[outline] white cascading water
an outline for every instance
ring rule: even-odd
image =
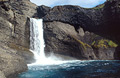
[[[43,32],[43,25],[42,27],[43,24],[42,19],[40,19],[30,18],[30,50],[34,53],[35,57],[36,60],[41,58],[45,58],[44,47],[45,47],[44,43]]]
[[[62,61],[61,58],[59,58],[55,56],[54,55],[53,53],[50,57],[46,57],[44,51],[45,44],[44,43],[43,28],[43,23],[42,19],[40,19],[30,18],[30,49],[33,53],[36,60],[36,62],[32,64],[29,65],[49,65],[53,64],[51,65],[56,64],[60,64],[68,62],[69,61]]]

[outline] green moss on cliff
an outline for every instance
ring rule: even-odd
[[[110,48],[114,47],[112,48],[119,46],[117,44],[110,40],[102,39],[101,40],[95,41],[94,40],[92,44],[90,44],[94,47],[98,48],[102,47],[100,48],[105,48],[112,47]]]
[[[112,41],[109,41],[108,44],[110,47],[117,47],[118,45]]]
[[[106,4],[103,4],[99,5],[91,9],[99,9],[104,7],[105,5]]]
[[[97,9],[95,10],[103,8],[105,5],[106,4],[102,4],[95,7],[91,8],[83,8],[86,9]]]
[[[87,48],[87,47],[91,48],[91,46],[89,44],[85,43],[78,39],[73,36],[70,36],[77,41],[77,42],[81,44],[81,47],[83,47],[85,51]]]

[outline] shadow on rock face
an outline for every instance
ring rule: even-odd
[[[120,60],[120,44],[116,49],[114,55],[115,60]]]

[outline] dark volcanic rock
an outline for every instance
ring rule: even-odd
[[[38,6],[37,11],[38,11],[37,14],[38,12],[38,17],[41,18],[45,16],[50,10],[51,8],[43,5],[42,6]]]
[[[61,6],[57,6],[51,9],[50,12],[47,13],[43,18],[45,22],[54,21],[58,21],[70,24],[73,25],[77,30],[80,26],[81,27],[85,30],[88,31],[93,32],[107,38],[112,39],[118,43],[119,45],[120,41],[119,30],[120,21],[119,23],[120,18],[120,14],[119,1],[117,0],[108,0],[108,1],[101,5],[94,8],[89,9],[78,7],[80,6],[73,6],[69,5]]]
[[[46,51],[48,52],[52,52],[60,54],[67,55],[78,58],[82,59],[86,59],[90,57],[88,55],[88,57],[83,54],[86,53],[82,51],[83,49],[81,46],[83,45],[79,43],[73,38],[79,37],[76,35],[78,35],[73,26],[69,25],[70,24],[66,24],[59,22],[49,22],[44,24],[45,31],[44,35],[45,33],[45,38],[46,42],[45,40],[46,47]],[[91,56],[95,56],[91,53],[93,52],[89,53]],[[87,51],[86,52],[87,54]]]
[[[115,40],[119,45],[120,43],[120,35],[119,37],[120,30],[119,32],[120,26],[120,1],[118,0],[110,0],[106,2],[105,7],[103,13],[103,19],[104,17],[103,21],[105,21],[98,26],[102,26],[105,31],[103,34],[109,34],[109,38],[110,36],[112,40],[112,37],[114,41]]]
[[[84,30],[95,31],[97,31],[96,28],[95,24],[96,26],[99,22],[100,23],[101,18],[102,14],[101,11],[103,10],[101,9],[96,10],[98,9],[85,9],[78,6],[66,5],[64,6],[57,6],[50,10],[50,12],[44,17],[43,18],[45,22],[50,21],[58,21],[71,24],[72,25],[77,29],[80,27],[84,28]]]
[[[69,56],[74,57],[78,59],[84,60],[91,59],[98,60],[96,59],[103,60],[110,60],[114,59],[114,53],[116,45],[115,47],[110,45],[110,41],[95,34],[88,32],[89,31],[84,32],[82,28],[79,29],[77,33],[74,27],[74,26],[60,22],[52,21],[54,22],[45,22],[44,25],[44,32],[45,30],[44,34],[45,42],[46,45],[45,50],[47,55],[51,53],[51,52],[55,53]]]
[[[114,55],[115,59],[120,60],[120,44],[116,49]]]
[[[111,42],[112,41],[107,40],[106,42],[105,38],[110,39],[114,41],[119,45],[120,43],[120,38],[119,33],[120,33],[119,29],[120,21],[119,22],[120,18],[120,1],[116,0],[108,0],[103,4],[93,8],[82,8],[78,6],[67,5],[63,6],[58,6],[54,7],[48,11],[44,17],[41,17],[44,19],[45,27],[48,26],[49,26],[49,22],[51,22],[50,25],[53,25],[51,24],[52,22],[54,26],[54,21],[61,22],[65,24],[70,24],[71,25],[75,28],[77,34],[78,31],[79,33],[79,29],[82,28],[83,28],[83,31],[89,31],[91,34],[91,32],[95,34],[94,37],[96,34],[101,36],[103,36],[99,38],[101,39],[94,40],[90,38],[94,38],[90,34],[83,37],[77,37],[77,42],[80,38],[81,41],[90,45],[90,42],[85,40],[88,39],[96,43],[98,43],[96,48],[91,45],[93,47],[88,51],[91,51],[91,54],[93,54],[96,56],[91,55],[93,56],[91,57],[95,59],[95,56],[99,59],[109,59],[107,58],[115,59],[119,57],[118,53],[119,53],[119,46],[115,51],[115,47],[117,47],[117,45],[112,43],[113,46],[114,44],[114,47],[110,47]],[[79,55],[76,57],[87,56],[88,59],[89,54],[90,53],[86,53],[87,55],[83,55],[85,52],[84,51],[82,55],[81,53],[82,50],[79,48],[77,47],[80,46],[75,44],[77,43],[73,42],[73,43],[77,46],[72,46],[72,48],[70,47],[72,43],[72,42],[67,42],[67,43],[63,40],[60,41],[58,37],[56,37],[56,33],[57,34],[59,34],[63,35],[61,33],[63,29],[64,29],[66,25],[65,25],[62,30],[61,29],[56,29],[59,30],[61,30],[61,31],[60,33],[58,32],[52,32],[54,31],[48,28],[44,29],[48,31],[44,34],[46,35],[47,34],[51,35],[56,38],[47,37],[45,35],[46,42],[46,47],[49,47],[49,52],[51,49],[56,52],[56,48],[53,49],[53,46],[57,46],[57,51],[65,52],[65,53],[62,54],[66,54],[66,53],[72,56],[73,55],[74,57],[74,53],[76,56],[78,52]],[[66,45],[69,45],[70,49],[73,49],[66,52],[65,50],[65,48],[63,50],[63,46],[64,47],[66,47]],[[100,45],[105,47],[100,48],[99,45],[99,43],[105,43],[103,44],[105,45],[101,44]],[[58,47],[60,47],[62,46],[63,51],[59,50],[58,49]],[[105,48],[106,44],[109,46],[109,47]],[[72,29],[69,33],[73,33]],[[67,35],[66,37],[70,38],[72,38]],[[57,42],[53,45],[51,45],[55,42]],[[60,27],[61,27],[59,24],[57,25]],[[57,27],[56,23],[55,26],[56,27]],[[72,41],[72,40],[73,39],[69,40]],[[74,52],[73,50],[74,47]],[[116,52],[117,50],[118,52]],[[38,11],[39,13],[39,10]],[[90,36],[92,37],[89,37]],[[84,40],[81,40],[82,39]],[[50,42],[51,41],[53,42]],[[71,44],[68,44],[69,43]],[[96,44],[95,45],[96,47]],[[102,52],[104,53],[101,53]]]

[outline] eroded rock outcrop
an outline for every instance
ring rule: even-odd
[[[32,59],[33,55],[29,50],[29,19],[27,18],[33,17],[35,16],[37,12],[36,9],[37,6],[29,1],[30,0],[13,0],[7,1],[8,0],[0,2],[0,71],[2,71],[4,75],[8,78],[13,78],[12,76],[27,70],[27,63],[30,63],[29,59],[30,60]]]
[[[76,29],[76,30],[80,28],[78,27],[82,27],[85,31],[89,31],[97,34],[107,38],[112,39],[118,43],[119,45],[120,41],[119,43],[120,40],[119,35],[119,29],[120,21],[119,23],[120,18],[119,16],[120,14],[119,9],[120,11],[119,4],[120,2],[117,0],[109,0],[107,1],[103,4],[94,8],[86,9],[87,8],[82,8],[78,6],[64,5],[66,6],[58,6],[54,7],[43,17],[44,21],[44,22],[55,21],[59,21],[65,23],[67,23],[73,25]]]
[[[14,76],[15,76],[19,73],[27,70],[27,66],[25,60],[26,59],[24,59],[20,56],[18,55],[16,50],[10,48],[3,44],[4,45],[0,45],[0,71],[2,71],[7,78],[12,78],[14,74]]]
[[[67,5],[63,6],[57,6],[52,8],[40,6],[38,10],[38,12],[41,12],[41,8],[44,9],[43,12],[45,14],[38,16],[41,17],[42,17],[44,21],[45,36],[46,44],[46,50],[47,52],[51,52],[52,51],[57,53],[64,54],[79,58],[80,60],[81,58],[88,59],[114,59],[119,56],[116,54],[120,53],[115,51],[119,51],[117,47],[117,50],[116,48],[118,43],[119,46],[119,40],[120,42],[119,36],[119,24],[120,26],[119,19],[120,21],[119,12],[119,1],[115,0],[108,0],[103,4],[93,8],[82,8],[78,6]],[[82,49],[81,50],[81,45],[85,45],[86,44],[87,46],[87,52]],[[70,35],[76,32],[77,36],[75,35]],[[112,40],[116,42],[117,44],[111,41]],[[66,31],[70,31],[71,32],[66,32]],[[65,38],[66,40],[66,41],[64,40]],[[61,50],[59,49],[60,47],[61,49]],[[77,34],[82,34],[80,35]],[[84,34],[83,32],[84,30]],[[110,40],[108,39],[112,39]],[[84,42],[85,44],[83,44]],[[67,49],[66,47],[67,45]],[[70,25],[67,25],[68,24]],[[74,28],[71,28],[72,27]],[[70,28],[72,29],[69,29]],[[65,30],[66,29],[68,30]],[[91,35],[92,34],[94,35]],[[52,36],[49,36],[50,35]],[[89,53],[90,52],[92,53]]]
[[[110,40],[104,38],[100,36],[93,33],[91,33],[87,31],[85,31],[81,28],[80,28],[77,33],[73,25],[62,23],[63,22],[54,21],[52,22],[48,22],[44,23],[44,29],[45,33],[44,31],[45,37],[44,35],[46,47],[45,49],[47,53],[45,54],[48,54],[52,52],[55,53],[64,55],[74,57],[78,59],[85,60],[89,59],[94,60],[92,59],[96,60],[98,59],[101,60],[110,60],[114,59],[114,55],[115,49],[117,46],[115,43]]]

